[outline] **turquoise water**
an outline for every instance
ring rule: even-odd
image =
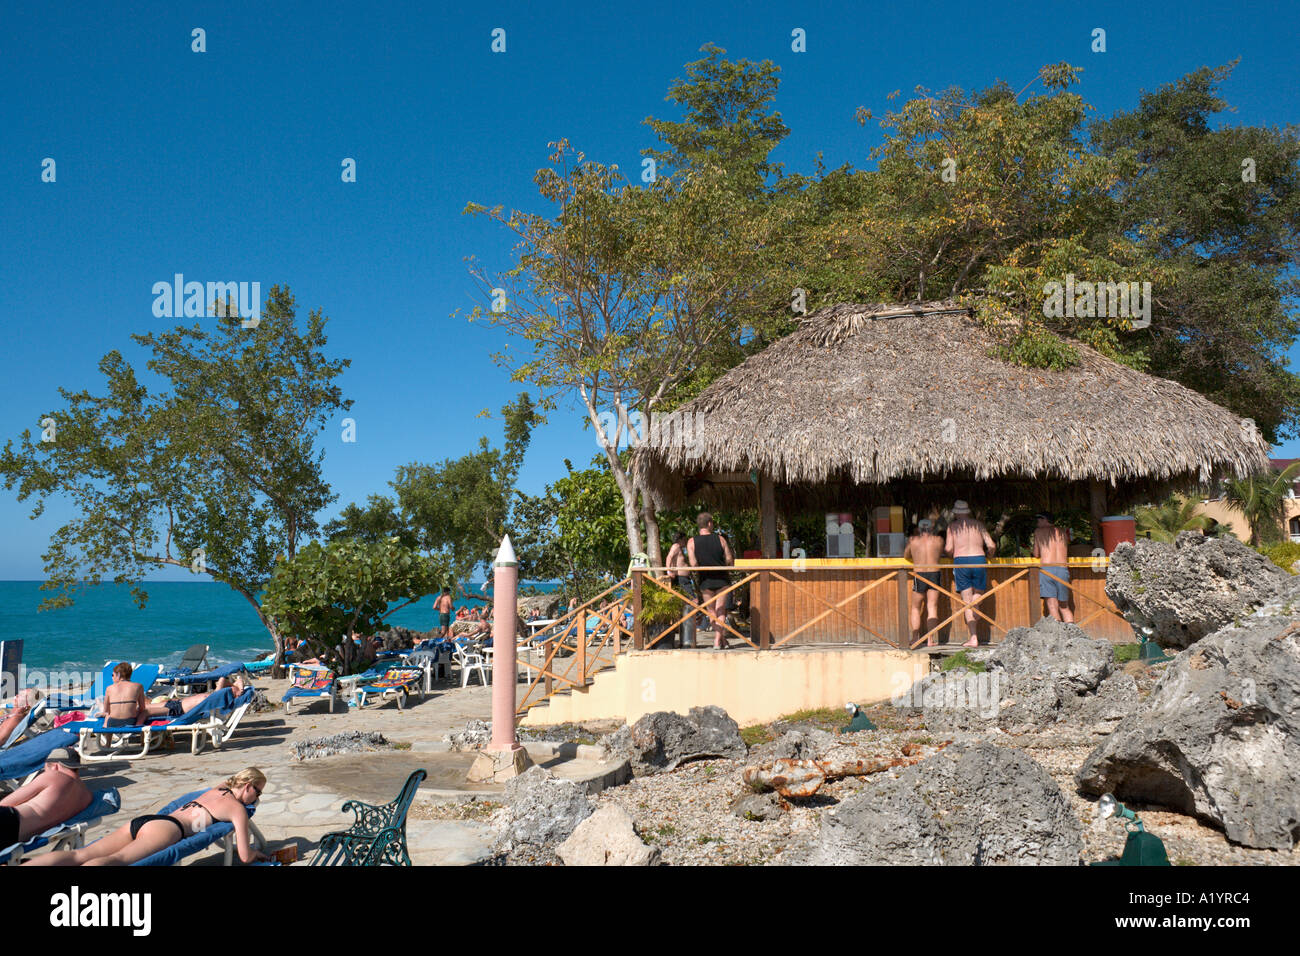
[[[208,582],[160,582],[147,585],[149,600],[143,611],[133,603],[128,587],[111,584],[77,590],[73,607],[37,613],[40,602],[52,592],[39,591],[40,581],[0,581],[0,640],[24,639],[23,662],[28,669],[96,671],[110,658],[174,666],[192,643],[209,644],[209,663],[251,660],[272,648],[270,637],[245,599],[223,584]],[[437,625],[432,594],[390,616],[389,623],[425,631]],[[539,584],[538,589],[549,590],[553,585]]]

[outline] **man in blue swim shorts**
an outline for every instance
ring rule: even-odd
[[[995,545],[983,522],[973,518],[968,503],[957,499],[952,510],[953,518],[947,529],[944,551],[954,556],[954,588],[960,595],[965,605],[965,619],[970,637],[962,646],[975,648],[979,643],[979,627],[974,605],[988,588],[987,570],[983,567],[995,551]]]
[[[1033,554],[1041,563],[1039,582],[1040,597],[1045,603],[1047,615],[1058,621],[1072,623],[1074,619],[1070,604],[1068,553],[1070,538],[1068,531],[1055,526],[1052,513],[1045,512],[1037,514],[1037,526],[1034,533]]]

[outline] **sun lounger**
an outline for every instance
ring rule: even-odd
[[[48,731],[14,745],[6,750],[0,752],[0,781],[20,781],[43,768],[46,759],[53,750],[60,748],[70,748],[76,746],[77,734],[73,729],[60,728]]]
[[[0,742],[0,751],[7,750],[15,744],[29,731],[36,720],[43,716],[48,706],[48,702],[45,698],[31,706],[27,713],[9,735],[8,739]]]
[[[290,670],[292,685],[286,692],[282,698],[287,713],[291,712],[294,701],[328,698],[330,712],[333,712],[337,694],[337,682],[334,672],[321,668],[315,668],[302,665],[293,665]]]
[[[415,691],[423,698],[422,680],[425,672],[419,667],[409,666],[398,666],[387,668],[372,679],[359,681],[353,693],[356,706],[362,709],[370,697],[378,697],[380,701],[390,698],[395,699],[399,711],[402,710],[408,694]]]
[[[78,725],[78,749],[83,761],[122,759],[131,760],[147,756],[168,733],[175,735],[186,733],[191,734],[191,754],[201,752],[205,736],[216,750],[232,736],[256,693],[252,687],[236,698],[230,687],[212,693],[196,707],[179,717],[136,727],[105,727],[102,719]],[[123,752],[121,748],[134,737],[139,737],[141,742],[139,752]],[[108,746],[93,752],[89,742],[93,736],[108,740]]]
[[[203,644],[197,644],[190,647],[184,654],[178,665],[161,673],[157,679],[159,683],[171,683],[178,677],[187,676],[202,668],[209,650],[209,645]]]
[[[109,661],[96,678],[90,690],[78,695],[60,694],[52,694],[47,698],[50,709],[56,711],[89,710],[96,701],[104,697],[106,687],[112,683],[112,670],[119,662]],[[133,669],[131,680],[140,684],[146,693],[156,681],[160,670],[159,666],[151,664],[142,664]]]
[[[219,843],[224,848],[224,866],[232,865],[235,846],[233,823],[219,821],[209,827],[131,865],[134,866],[172,866],[185,857],[201,851]],[[206,788],[182,795],[164,806],[158,813],[166,816],[211,789]],[[247,807],[249,818],[250,834],[255,845],[260,849],[265,847],[266,841],[251,819],[256,807]]]
[[[119,811],[121,806],[120,793],[115,787],[104,790],[92,791],[92,799],[86,808],[69,819],[38,834],[21,843],[0,850],[0,864],[16,864],[36,850],[48,846],[51,851],[79,849],[83,844],[85,833],[107,816]]]
[[[184,688],[189,692],[195,692],[200,687],[210,690],[221,678],[231,678],[245,670],[244,663],[230,663],[205,672],[182,675],[175,677],[172,681],[178,691]]]

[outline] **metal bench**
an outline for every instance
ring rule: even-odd
[[[422,768],[410,774],[396,800],[379,807],[358,801],[347,801],[342,808],[343,812],[352,811],[357,818],[348,830],[328,833],[323,837],[310,866],[411,866],[406,839],[406,817],[418,786],[428,775]]]

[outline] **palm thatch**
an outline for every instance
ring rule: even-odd
[[[678,411],[685,429],[653,433],[647,478],[664,503],[726,498],[728,487],[748,505],[755,501],[752,487],[710,481],[719,473],[763,472],[796,498],[846,502],[846,490],[868,485],[911,489],[941,483],[947,494],[980,487],[987,501],[991,483],[1030,484],[1103,482],[1112,489],[1112,505],[1266,468],[1268,445],[1243,419],[1179,384],[1120,365],[1078,342],[1079,363],[1065,370],[1029,369],[994,357],[998,339],[963,309],[947,301],[912,306],[840,304],[809,315],[796,331],[743,362]]]

